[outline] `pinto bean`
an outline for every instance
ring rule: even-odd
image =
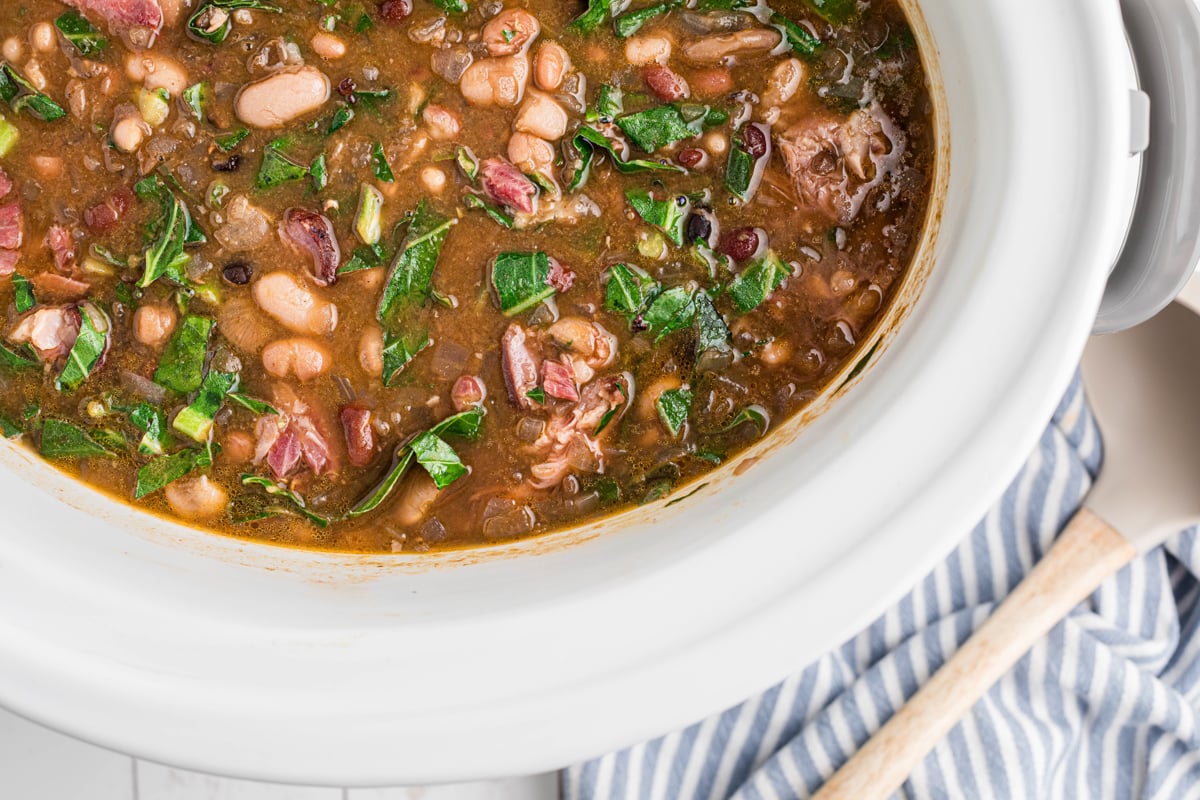
[[[476,61],[464,73],[459,85],[463,97],[472,105],[485,106],[516,107],[523,99],[530,75],[530,63],[527,55],[521,53],[511,56]]]
[[[256,282],[252,289],[254,300],[263,311],[290,330],[296,333],[310,335],[323,335],[331,333],[337,326],[338,310],[336,305],[318,297],[295,276],[286,272],[278,271],[267,274]]]
[[[326,60],[336,60],[346,56],[347,46],[342,39],[330,33],[322,31],[314,34],[310,41],[311,47],[317,55]]]
[[[31,27],[30,32],[30,43],[33,49],[40,53],[50,53],[56,48],[56,37],[54,26],[48,22],[39,22]]]
[[[123,153],[131,153],[140,148],[145,138],[147,125],[140,117],[129,115],[117,119],[112,128],[110,137],[114,146]]]
[[[703,98],[717,98],[733,92],[733,81],[731,72],[725,68],[711,68],[692,72],[690,84],[696,95]]]
[[[381,377],[383,372],[383,335],[381,329],[377,326],[370,326],[362,334],[359,344],[359,362],[365,373],[374,377]]]
[[[532,14],[522,9],[513,8],[503,11],[492,19],[483,27],[481,35],[490,56],[506,56],[525,52],[541,32],[540,22]]]
[[[278,378],[286,378],[293,375],[302,382],[306,382],[328,371],[332,362],[332,352],[322,344],[314,340],[305,338],[290,338],[270,343],[263,349],[262,362],[267,373]]]
[[[513,134],[509,141],[507,149],[508,159],[522,172],[528,174],[549,174],[554,165],[556,154],[554,146],[549,142],[528,133],[519,132]]]
[[[769,107],[777,107],[785,104],[793,98],[799,89],[805,73],[804,63],[795,58],[790,58],[777,65],[773,70],[762,98],[763,105]]]
[[[421,185],[430,193],[435,195],[440,194],[446,189],[448,179],[445,172],[440,168],[431,165],[423,168],[420,174]]]
[[[440,105],[429,104],[422,112],[422,118],[428,129],[431,138],[436,141],[447,142],[456,140],[461,132],[461,119],[457,113]]]
[[[557,91],[561,86],[572,65],[570,57],[564,48],[556,42],[546,42],[539,49],[534,60],[534,81],[538,88],[548,92]]]
[[[664,64],[670,59],[673,48],[671,41],[663,36],[634,36],[626,41],[625,50],[626,61],[633,66],[645,66],[653,63]]]
[[[162,54],[147,52],[129,55],[125,64],[126,75],[133,81],[142,83],[145,89],[152,91],[162,88],[167,90],[172,97],[180,97],[189,84],[187,71],[178,61]]]
[[[0,55],[6,60],[10,62],[18,62],[24,54],[23,47],[21,41],[15,37],[8,37],[0,47]]]
[[[533,135],[546,140],[555,141],[561,139],[565,135],[568,122],[567,112],[552,96],[539,91],[530,91],[513,124],[515,130]]]
[[[319,70],[309,65],[285,69],[245,85],[238,94],[235,103],[235,114],[244,123],[255,128],[276,128],[281,127],[320,108],[330,99],[332,87],[329,78]]]
[[[722,35],[710,36],[691,42],[683,47],[682,54],[688,60],[697,64],[724,64],[727,59],[765,55],[775,49],[782,40],[782,35],[778,30],[757,28]]]
[[[193,520],[211,519],[224,513],[228,505],[228,495],[222,486],[214,482],[205,474],[197,478],[177,481],[167,486],[164,492],[168,504],[177,515],[183,518]]]
[[[134,315],[133,322],[133,333],[136,340],[144,345],[155,348],[161,347],[173,333],[177,322],[177,314],[171,306],[165,305],[144,305],[138,308]]]

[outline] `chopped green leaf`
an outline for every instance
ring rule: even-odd
[[[355,249],[350,259],[338,269],[338,275],[374,268],[380,266],[384,263],[386,252],[380,242],[369,247],[365,246]]]
[[[588,9],[569,24],[568,29],[579,34],[588,34],[607,21],[612,13],[612,0],[588,0]]]
[[[205,87],[203,83],[196,83],[186,88],[183,93],[183,100],[197,121],[201,121],[205,118],[203,109],[205,93]]]
[[[262,162],[256,178],[256,187],[264,190],[273,188],[287,182],[306,179],[310,174],[310,168],[293,160],[281,151],[288,145],[287,137],[273,140],[264,150]]]
[[[594,113],[589,113],[588,117],[589,121],[604,119],[612,120],[624,112],[624,92],[618,87],[608,84],[602,84],[599,91]]]
[[[760,405],[753,405],[744,409],[735,416],[727,425],[720,429],[719,433],[727,433],[747,423],[753,423],[759,430],[760,436],[765,434],[770,424],[770,416],[768,411]]]
[[[225,152],[230,152],[250,136],[250,131],[246,128],[241,128],[233,132],[215,137],[215,142],[220,149]]]
[[[817,52],[822,46],[821,40],[806,28],[798,24],[781,14],[774,12],[771,16],[771,22],[782,30],[792,51],[800,55],[810,56]]]
[[[56,419],[46,419],[41,426],[40,452],[45,457],[51,459],[111,457],[115,454],[96,441],[90,433],[71,423]]]
[[[144,256],[143,275],[138,284],[139,288],[146,288],[163,276],[177,277],[183,266],[187,264],[189,258],[185,252],[185,247],[189,242],[189,232],[193,230],[190,213],[182,200],[163,186],[159,194],[160,199],[165,205],[163,217],[159,222],[157,235],[146,249]]]
[[[79,334],[68,356],[67,362],[57,379],[55,386],[60,391],[74,391],[89,377],[107,348],[111,323],[104,311],[89,301],[80,307],[81,326]]]
[[[624,380],[619,380],[616,385],[624,399],[622,403],[612,406],[603,416],[599,422],[593,434],[594,436],[598,436],[605,430],[620,411],[628,404],[629,396]]]
[[[656,341],[660,341],[668,335],[691,326],[696,313],[693,294],[682,287],[676,287],[662,292],[653,298],[641,319],[651,332],[657,332]]]
[[[387,325],[403,303],[410,302],[423,302],[429,297],[432,287],[432,276],[435,269],[444,243],[450,228],[457,224],[457,220],[444,217],[433,210],[426,201],[422,200],[410,225],[404,245],[393,264],[378,309],[378,318]]]
[[[455,151],[455,161],[466,177],[473,183],[477,180],[480,166],[477,158],[474,153],[469,147],[463,146],[458,146]]]
[[[381,192],[370,183],[363,183],[360,188],[359,202],[354,224],[355,231],[361,241],[369,247],[378,244],[382,236],[382,212],[384,204],[384,198]]]
[[[232,28],[232,18],[228,11],[239,9],[251,9],[267,11],[273,13],[282,13],[282,9],[276,5],[258,0],[207,0],[188,20],[186,27],[188,32],[193,38],[213,44],[219,44],[225,41]]]
[[[735,278],[728,291],[738,309],[744,313],[750,312],[765,302],[771,295],[791,275],[791,269],[773,250],[769,250],[764,256],[754,261],[740,274]]]
[[[227,393],[227,398],[237,404],[260,416],[273,415],[280,415],[280,413],[276,408],[265,402],[234,391]]]
[[[657,201],[646,189],[634,189],[626,191],[626,196],[630,204],[643,220],[661,230],[677,247],[684,244],[684,229],[691,205],[689,200],[684,194]]]
[[[693,400],[693,395],[691,391],[685,388],[666,390],[660,395],[655,404],[661,421],[673,437],[677,438],[688,418]]]
[[[855,365],[838,389],[843,388],[863,373],[876,354],[883,340],[879,339],[872,346]]]
[[[327,528],[332,520],[310,510],[304,498],[286,487],[267,478],[249,474],[242,474],[241,479],[243,486],[256,486],[262,488],[271,498],[281,498],[286,501],[288,512],[297,514],[322,529]]]
[[[466,14],[469,10],[468,3],[464,0],[431,0],[435,6],[449,13],[461,15]]]
[[[45,94],[39,91],[14,67],[7,62],[0,62],[0,97],[16,112],[27,111],[37,119],[47,122],[56,121],[66,116],[66,111]]]
[[[383,359],[383,382],[386,387],[391,387],[408,364],[421,352],[430,346],[430,342],[427,333],[423,332],[415,337],[394,333],[390,330],[384,330]]]
[[[198,442],[207,441],[212,429],[216,415],[223,405],[227,394],[231,391],[235,391],[239,384],[239,374],[210,370],[203,380],[199,393],[193,402],[177,414],[172,425],[174,430]]]
[[[166,416],[160,409],[147,403],[143,402],[129,411],[129,421],[144,434],[139,443],[138,452],[143,455],[163,455],[170,441],[170,437],[167,428]]]
[[[667,13],[679,3],[671,3],[663,2],[645,8],[625,13],[615,19],[615,34],[621,39],[627,38],[637,33],[647,22],[656,17]]]
[[[203,381],[203,370],[208,348],[208,342],[215,323],[211,319],[190,315],[184,317],[171,338],[161,358],[153,377],[154,382],[181,395],[187,395],[199,389]]]
[[[72,9],[61,15],[55,21],[55,26],[64,38],[73,45],[82,56],[90,56],[108,48],[108,41],[101,34],[99,30],[94,26],[76,10]]]
[[[372,156],[374,164],[374,173],[376,178],[381,181],[387,183],[395,183],[395,177],[381,143],[377,141],[374,145],[372,151]]]
[[[647,302],[660,291],[660,287],[650,276],[640,269],[621,263],[612,265],[608,270],[605,297],[605,308],[610,311],[632,317],[642,312]]]
[[[30,355],[24,355],[8,348],[8,347],[0,343],[0,367],[12,371],[17,371],[29,369],[34,369],[40,366],[38,361]]]
[[[456,452],[441,438],[430,432],[426,432],[411,442],[409,446],[418,462],[428,473],[439,490],[444,489],[469,472],[463,464]]]
[[[616,123],[635,146],[647,153],[653,153],[670,144],[697,136],[703,131],[704,116],[689,123],[677,105],[663,105],[618,118]]]
[[[479,196],[470,192],[464,193],[464,205],[469,209],[482,210],[498,224],[507,229],[512,229],[515,224],[514,218],[493,205],[488,203]]]
[[[333,114],[326,128],[325,133],[328,136],[342,129],[354,119],[355,115],[353,108],[346,104],[340,104]]]
[[[551,263],[549,256],[542,252],[507,252],[497,255],[492,268],[492,283],[502,312],[507,316],[512,316],[532,308],[555,294],[556,290],[549,282]]]
[[[717,310],[708,294],[702,291],[695,294],[695,315],[698,335],[697,340],[697,354],[713,351],[718,352],[730,352],[732,336],[729,328],[724,319]]]
[[[198,469],[212,466],[214,453],[208,448],[191,448],[169,455],[162,456],[151,461],[138,470],[134,499],[141,499],[162,489]],[[213,450],[219,449],[215,445]]]
[[[30,280],[19,273],[13,273],[12,277],[12,281],[14,288],[14,302],[16,310],[20,315],[35,307],[37,303]]]
[[[857,0],[805,0],[806,3],[828,22],[835,25],[843,25],[851,21],[857,13]]]
[[[588,126],[583,126],[576,133],[572,140],[573,147],[579,152],[580,157],[568,186],[568,191],[575,191],[588,181],[597,150],[607,153],[615,168],[624,175],[649,171],[683,172],[681,168],[672,164],[640,159],[627,160],[619,155],[613,142],[597,130]]]
[[[12,439],[24,434],[24,428],[14,420],[5,415],[0,414],[0,436],[6,439]]]
[[[327,162],[325,154],[321,153],[312,161],[309,168],[312,190],[314,192],[320,192],[328,186],[328,173]]]

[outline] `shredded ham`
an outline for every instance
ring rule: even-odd
[[[2,199],[10,194],[14,187],[14,185],[7,173],[0,167],[0,199]]]
[[[80,311],[75,306],[63,307],[44,306],[38,308],[21,318],[17,325],[9,335],[9,340],[17,344],[30,344],[43,362],[51,363],[66,356],[71,350],[80,331],[81,321]]]
[[[547,396],[572,402],[578,402],[580,398],[573,369],[569,362],[563,363],[547,360],[542,363],[542,386]]]
[[[502,158],[492,158],[483,162],[480,169],[481,184],[490,198],[502,205],[523,213],[533,213],[535,207],[534,202],[538,192],[536,185],[531,181],[512,164]]]
[[[23,213],[18,203],[11,203],[0,207],[0,249],[15,250],[19,249],[23,243],[24,235]]]
[[[254,459],[255,464],[266,462],[276,477],[281,480],[292,474],[302,462],[317,476],[336,470],[336,462],[328,439],[314,419],[310,408],[301,401],[295,400],[289,403],[280,404],[282,413],[278,415],[268,415],[259,419],[256,429],[257,442]]]
[[[9,277],[15,272],[16,266],[19,260],[19,252],[11,250],[0,250],[0,278]]]
[[[528,409],[534,405],[533,401],[527,394],[538,386],[538,362],[527,343],[527,332],[520,325],[513,323],[506,331],[501,341],[503,369],[510,398],[519,408]]]
[[[60,273],[69,272],[75,263],[76,254],[74,248],[74,242],[70,231],[63,226],[55,225],[50,228],[45,237],[45,244],[52,251],[55,267]]]
[[[115,30],[120,31],[132,28],[146,28],[158,32],[163,25],[163,12],[157,0],[64,0],[67,4],[85,12],[90,12],[101,16]]]

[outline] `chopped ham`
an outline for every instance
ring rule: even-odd
[[[308,407],[299,400],[291,405],[291,410],[279,415],[270,415],[260,418],[256,429],[257,443],[254,461],[259,464],[265,460],[277,479],[283,479],[296,470],[302,460],[316,476],[333,470],[335,461],[328,440],[310,415]]]
[[[315,475],[322,475],[332,463],[332,455],[330,445],[313,420],[307,414],[302,414],[293,417],[291,426],[299,438],[302,451],[305,462]]]
[[[564,293],[570,290],[574,284],[575,278],[575,273],[569,268],[565,266],[555,258],[550,258],[550,271],[546,282],[560,293]]]
[[[91,288],[88,283],[57,274],[51,273],[40,273],[32,277],[32,281],[37,291],[38,297],[60,302],[81,300],[87,296]]]
[[[55,267],[60,273],[69,272],[74,265],[76,256],[73,239],[69,230],[62,226],[56,225],[50,228],[45,237],[45,245],[52,251]]]
[[[66,356],[71,350],[80,331],[81,317],[79,310],[74,307],[47,307],[39,307],[22,318],[7,338],[15,344],[30,344],[43,362],[52,362]]]
[[[301,444],[299,438],[289,424],[279,435],[267,454],[266,461],[277,479],[284,479],[294,471],[301,459]]]
[[[7,173],[0,167],[0,200],[8,196],[14,187],[14,185]]]
[[[24,227],[22,210],[17,203],[11,203],[0,207],[0,249],[15,250],[19,249],[23,242]]]
[[[480,378],[470,375],[464,375],[459,378],[454,385],[451,395],[453,405],[456,411],[460,413],[482,405],[487,395],[486,386]]]
[[[290,245],[311,257],[310,271],[315,281],[322,286],[327,286],[336,282],[341,259],[340,247],[331,221],[326,217],[311,210],[300,208],[291,208],[285,212],[279,229],[281,238]]]
[[[121,187],[103,202],[84,210],[83,217],[85,224],[95,233],[106,233],[115,228],[129,208],[133,199],[133,192],[127,187]]]
[[[15,271],[19,258],[19,252],[11,250],[0,250],[0,278],[11,276]]]
[[[520,325],[513,323],[506,331],[501,341],[503,369],[510,398],[520,409],[531,409],[535,403],[527,394],[538,386],[538,361],[527,344],[527,333]]]
[[[487,195],[500,204],[523,213],[532,213],[535,207],[534,202],[538,192],[536,185],[531,181],[512,164],[502,158],[492,158],[483,162],[480,169],[481,183]]]
[[[604,471],[605,455],[600,440],[605,432],[614,428],[611,424],[602,431],[597,430],[609,414],[628,406],[633,378],[626,374],[602,379],[590,384],[581,392],[580,401],[567,412],[557,414],[546,423],[542,435],[532,447],[542,455],[542,460],[530,468],[534,489],[544,490],[555,487],[568,475],[575,471],[599,473]]]
[[[375,454],[375,444],[374,431],[371,424],[372,412],[367,408],[357,405],[347,405],[341,409],[340,416],[345,436],[350,463],[356,467],[367,467],[372,461]]]
[[[119,31],[134,28],[147,28],[156,32],[161,30],[163,22],[163,11],[157,0],[64,0],[67,4],[84,12],[88,12],[102,16],[112,29]]]
[[[542,385],[547,396],[576,403],[580,398],[574,373],[570,363],[563,363],[547,360],[542,363]]]

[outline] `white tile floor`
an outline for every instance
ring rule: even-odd
[[[501,781],[450,786],[352,790],[279,786],[214,777],[143,762],[72,739],[0,710],[0,798],[18,800],[556,800],[558,789],[553,775]]]

